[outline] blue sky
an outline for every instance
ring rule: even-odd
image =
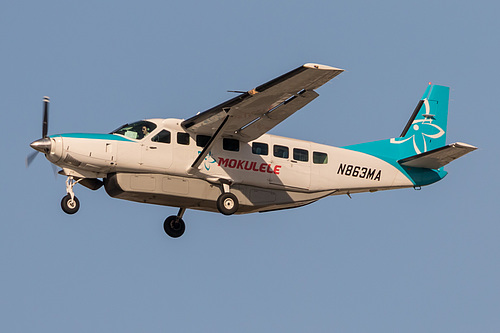
[[[491,1],[348,2],[296,1],[209,2],[119,1],[47,1],[8,1],[0,5],[0,91],[3,120],[0,206],[2,215],[0,226],[0,330],[7,332],[139,332],[275,332],[498,332],[500,301],[498,181],[499,150],[495,135],[500,118],[498,105],[499,3]],[[320,97],[271,131],[275,134],[340,146],[398,136],[429,82],[451,86],[447,142],[463,141],[481,148],[446,167],[449,175],[441,182],[418,191],[404,190],[328,198],[303,208],[279,212],[227,217],[214,213],[186,211],[186,234],[179,239],[169,239],[162,230],[163,219],[177,212],[175,208],[145,205],[109,198],[105,192],[76,188],[82,209],[73,217],[61,212],[59,201],[65,194],[64,177],[54,178],[48,162],[39,156],[28,170],[23,161],[30,152],[29,143],[41,136],[42,96],[51,96],[49,133],[76,132],[109,132],[125,122],[154,117],[188,118],[233,96],[225,90],[247,90],[307,62],[316,62],[346,69],[344,73],[318,90]]]

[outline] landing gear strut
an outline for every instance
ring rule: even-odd
[[[66,181],[66,187],[67,195],[62,198],[61,203],[61,207],[65,213],[70,214],[74,214],[79,210],[80,204],[78,199],[74,194],[73,190],[73,186],[78,183],[82,179],[75,181],[73,177],[69,175]]]
[[[185,230],[185,224],[182,218],[183,215],[186,209],[187,208],[180,208],[180,209],[177,215],[173,215],[168,217],[164,222],[164,230],[170,237],[175,238],[182,236]]]

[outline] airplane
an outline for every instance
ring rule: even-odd
[[[320,64],[308,63],[248,91],[239,91],[237,96],[188,119],[147,119],[126,124],[107,134],[75,133],[48,135],[48,97],[44,98],[42,138],[29,144],[35,151],[27,159],[28,166],[39,151],[51,162],[60,169],[59,174],[66,176],[66,193],[61,202],[61,208],[68,214],[75,214],[81,205],[74,192],[74,185],[79,184],[95,191],[103,186],[110,197],[139,202],[180,208],[177,214],[167,217],[163,224],[166,234],[176,239],[185,232],[184,212],[189,209],[217,212],[227,215],[274,211],[304,206],[329,196],[405,188],[419,189],[443,179],[447,173],[443,167],[450,162],[476,149],[473,145],[458,142],[446,145],[449,87],[429,84],[399,137],[353,145],[337,147],[268,134],[268,131],[319,96],[316,89],[341,74],[344,70]]]

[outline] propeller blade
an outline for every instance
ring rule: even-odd
[[[29,167],[38,154],[38,151],[35,151],[33,152],[26,157],[26,167]]]
[[[58,175],[57,167],[53,164],[51,162],[50,166],[51,165],[53,173],[55,179],[57,179],[57,173]]]
[[[47,137],[48,129],[48,107],[50,100],[48,96],[44,96],[43,102],[44,104],[43,123],[42,130],[42,138],[43,138]]]

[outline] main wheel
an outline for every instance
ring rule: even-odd
[[[225,215],[231,215],[235,213],[238,209],[239,207],[239,203],[237,198],[234,194],[230,193],[224,193],[219,196],[219,197],[217,201],[217,207],[220,213],[224,214]]]
[[[170,237],[177,238],[183,235],[183,234],[185,230],[185,225],[184,221],[180,217],[173,215],[174,216],[169,216],[164,222],[164,230]]]
[[[75,195],[73,199],[72,200],[70,195],[68,194],[62,198],[61,203],[61,207],[64,212],[68,214],[74,214],[78,211],[80,206],[78,198]]]

